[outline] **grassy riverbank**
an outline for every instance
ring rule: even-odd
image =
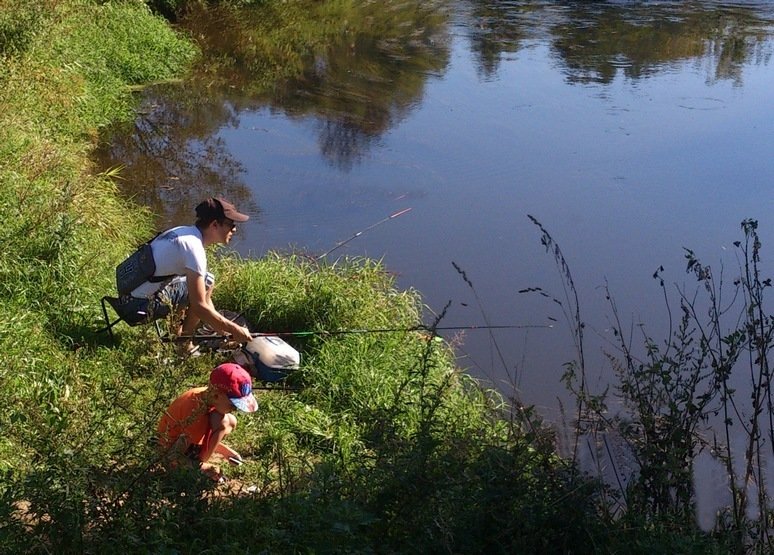
[[[0,446],[0,552],[208,552],[404,552],[587,553],[598,552],[711,551],[709,540],[684,527],[660,527],[631,518],[616,521],[603,509],[601,490],[555,454],[549,433],[533,422],[508,420],[501,399],[456,369],[448,346],[424,332],[316,336],[292,343],[302,351],[303,367],[290,381],[292,391],[260,391],[261,411],[240,418],[232,443],[250,462],[227,470],[231,484],[217,488],[196,474],[163,472],[149,440],[161,410],[186,387],[204,383],[217,354],[183,361],[149,329],[121,328],[117,345],[100,333],[100,296],[112,292],[114,267],[132,247],[151,233],[151,215],[119,196],[111,175],[94,175],[88,157],[100,127],[131,116],[131,87],[181,76],[198,54],[195,47],[139,2],[41,1],[0,0],[0,338],[0,402],[5,406]],[[396,290],[389,274],[372,260],[351,260],[329,267],[302,257],[272,255],[248,261],[222,250],[213,254],[218,280],[217,305],[235,309],[265,329],[325,329],[411,327],[419,322],[422,301],[417,292]]]

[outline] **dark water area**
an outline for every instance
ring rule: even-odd
[[[260,257],[265,251],[299,249],[317,255],[403,209],[412,209],[369,230],[327,256],[365,256],[381,259],[402,287],[420,290],[428,307],[428,321],[448,305],[442,326],[523,325],[521,329],[465,331],[458,349],[460,365],[508,393],[516,385],[522,400],[538,406],[550,419],[568,396],[560,380],[565,364],[579,356],[567,319],[566,282],[528,214],[540,222],[560,247],[577,290],[585,336],[584,352],[592,389],[603,389],[613,374],[606,353],[616,353],[608,289],[623,325],[639,343],[641,323],[653,338],[664,337],[669,319],[663,293],[653,275],[659,267],[670,292],[676,283],[692,291],[696,280],[685,273],[685,247],[731,276],[739,270],[734,242],[741,239],[740,221],[759,219],[765,273],[774,253],[774,66],[774,8],[770,2],[384,2],[331,9],[311,2],[307,11],[281,13],[275,8],[236,14],[216,11],[193,14],[180,25],[202,43],[205,57],[194,75],[182,84],[153,86],[142,93],[136,121],[107,133],[95,159],[101,169],[122,165],[122,191],[157,212],[159,227],[191,221],[196,202],[212,194],[224,195],[253,216],[231,244],[245,256]]]

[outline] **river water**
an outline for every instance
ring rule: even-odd
[[[441,3],[386,0],[378,3],[337,3],[336,11],[315,1],[305,10],[193,13],[179,23],[202,43],[206,55],[194,75],[183,83],[154,86],[141,93],[137,120],[106,134],[95,159],[102,169],[122,165],[123,191],[157,212],[159,227],[192,221],[193,207],[206,195],[224,195],[253,216],[231,243],[242,255],[260,257],[265,251],[299,249],[318,255],[351,238],[327,257],[366,256],[381,259],[402,288],[418,288],[428,307],[428,321],[449,304],[441,326],[506,325],[525,328],[466,331],[458,349],[460,365],[509,394],[516,387],[522,400],[535,405],[550,418],[568,398],[560,379],[566,364],[579,356],[566,315],[575,313],[564,272],[570,271],[584,324],[584,350],[591,388],[601,390],[613,375],[605,353],[616,353],[608,288],[623,324],[638,342],[640,324],[655,338],[663,337],[669,317],[655,271],[660,267],[668,290],[696,285],[686,272],[685,246],[705,262],[737,272],[735,241],[741,239],[740,222],[747,218],[759,219],[765,269],[774,233],[774,38],[774,12],[769,2],[593,2],[467,1]],[[560,248],[567,266],[563,271],[541,243],[541,230],[528,216],[535,218]]]

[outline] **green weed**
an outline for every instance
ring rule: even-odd
[[[617,492],[600,489],[604,509],[618,532],[612,536],[612,545],[623,545],[632,552],[770,552],[772,540],[767,532],[772,498],[762,468],[768,460],[774,434],[769,354],[774,336],[774,319],[766,312],[765,294],[772,282],[762,276],[758,221],[746,220],[741,223],[744,239],[736,242],[739,275],[729,287],[711,266],[703,264],[692,250],[686,249],[686,272],[697,280],[695,289],[676,288],[680,318],[673,316],[670,293],[665,286],[662,267],[653,276],[662,288],[670,324],[668,337],[660,342],[644,334],[642,351],[637,348],[626,334],[610,292],[606,291],[612,311],[613,331],[618,341],[617,352],[608,355],[618,378],[613,390],[597,394],[590,392],[584,380],[586,368],[582,356],[568,365],[566,382],[578,401],[578,413],[574,425],[576,448],[581,438],[609,449],[608,438],[621,438],[634,462],[633,468],[621,472],[609,451],[592,455],[597,461],[612,465],[619,479]],[[702,532],[697,525],[697,499],[694,472],[697,457],[706,451],[724,469],[731,503],[719,511],[712,533]],[[542,241],[553,254],[572,297],[575,317],[568,318],[578,346],[583,347],[582,323],[578,309],[578,296],[560,250],[543,226],[533,219],[542,233]],[[608,399],[615,394],[623,408],[614,414],[607,409]]]

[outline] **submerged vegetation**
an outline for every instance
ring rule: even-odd
[[[88,159],[100,128],[132,117],[131,87],[180,77],[198,55],[196,47],[142,2],[0,0],[0,309],[0,402],[5,408],[0,445],[0,552],[108,552],[120,546],[127,552],[375,552],[614,553],[763,551],[769,546],[767,509],[748,520],[749,490],[733,480],[731,512],[708,534],[697,527],[690,465],[707,441],[700,426],[710,417],[736,411],[729,372],[747,354],[753,380],[752,410],[745,423],[744,458],[735,459],[719,437],[713,447],[730,475],[758,485],[758,507],[768,501],[760,472],[771,394],[767,354],[772,335],[772,320],[763,313],[762,293],[771,284],[758,274],[759,246],[755,222],[745,222],[743,277],[737,283],[744,305],[739,328],[726,331],[720,326],[721,306],[711,271],[692,257],[689,266],[712,297],[711,325],[703,328],[697,304],[686,293],[681,300],[682,321],[665,349],[651,340],[641,362],[622,341],[621,394],[628,404],[630,417],[608,418],[603,397],[594,397],[583,382],[583,356],[566,377],[578,396],[578,419],[578,435],[598,439],[615,427],[638,459],[630,485],[615,487],[579,472],[575,458],[564,459],[554,450],[552,434],[528,408],[510,406],[455,367],[451,349],[431,332],[338,335],[315,334],[291,340],[302,353],[303,365],[284,385],[259,390],[259,413],[240,416],[232,442],[248,462],[225,470],[231,481],[217,487],[195,472],[161,470],[160,457],[150,440],[161,411],[185,387],[202,384],[222,352],[182,360],[148,328],[119,328],[116,344],[101,332],[100,297],[113,291],[113,269],[129,250],[151,233],[152,214],[118,195],[113,173],[96,175]],[[352,328],[415,328],[422,314],[421,296],[416,291],[400,291],[378,262],[352,258],[328,265],[301,255],[272,255],[248,261],[222,249],[212,254],[218,278],[217,305],[235,309],[261,329],[322,331]],[[180,12],[181,3],[164,1],[150,5],[168,16]],[[570,272],[552,238],[540,227],[565,276]],[[582,324],[578,310],[570,318],[582,349]],[[298,2],[285,2],[282,9],[304,14]],[[304,36],[286,43],[305,46]]]

